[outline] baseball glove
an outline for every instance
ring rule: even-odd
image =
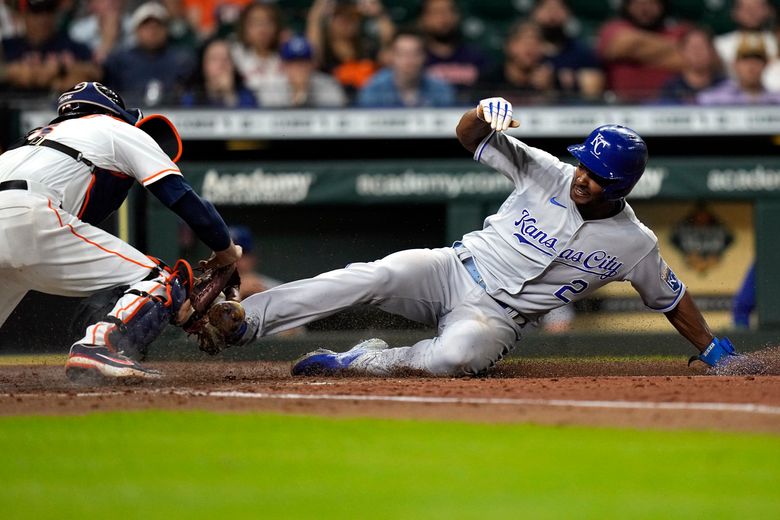
[[[191,313],[182,326],[186,333],[196,336],[200,349],[209,354],[214,355],[221,351],[224,346],[220,344],[218,331],[213,330],[213,326],[209,324],[209,310],[217,304],[226,301],[237,301],[239,296],[240,278],[235,263],[213,268],[203,267],[200,275],[195,278],[188,302],[191,308]]]

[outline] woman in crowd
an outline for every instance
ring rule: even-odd
[[[182,98],[181,102],[182,106],[205,106],[231,108],[250,108],[258,106],[253,93],[245,87],[242,79],[236,69],[231,56],[229,43],[223,39],[215,38],[205,42],[201,49],[196,71],[190,83],[189,89]]]
[[[357,2],[340,0],[315,0],[308,13],[306,35],[314,50],[316,62],[321,70],[334,76],[350,95],[366,84],[368,80],[382,65],[381,53],[388,45],[394,34],[394,24],[384,8],[380,0],[361,0]]]
[[[269,87],[277,77],[283,74],[281,60],[278,51],[283,30],[280,13],[277,7],[271,4],[255,4],[248,5],[242,12],[237,29],[237,41],[231,49],[234,63],[245,84],[254,94],[260,105],[264,105],[264,97],[270,94]]]

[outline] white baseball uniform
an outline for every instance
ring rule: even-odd
[[[438,327],[438,336],[411,345],[363,354],[350,364],[350,368],[380,375],[395,369],[413,368],[436,374],[475,374],[489,367],[515,346],[523,326],[555,308],[585,297],[611,281],[629,281],[649,308],[662,312],[673,310],[686,290],[661,257],[655,235],[638,220],[627,202],[617,215],[600,220],[584,220],[569,195],[575,167],[500,132],[493,132],[484,139],[475,152],[475,160],[495,168],[513,181],[515,188],[496,214],[486,218],[483,229],[469,233],[452,248],[410,250],[396,253],[374,262],[356,264],[309,279],[288,283],[242,301],[247,313],[259,322],[259,336],[276,333],[329,315],[356,304],[372,304],[390,312]]]
[[[0,326],[29,290],[64,296],[86,296],[102,289],[128,284],[136,284],[137,289],[154,294],[166,288],[157,281],[142,282],[158,264],[122,240],[86,222],[100,222],[120,206],[135,181],[147,186],[169,175],[181,175],[180,171],[150,136],[141,130],[108,115],[92,115],[63,121],[40,129],[36,135],[64,144],[80,152],[96,166],[94,172],[85,164],[60,151],[40,146],[23,146],[7,151],[0,158]],[[133,313],[136,297],[126,296],[127,304],[117,316],[121,319]],[[101,344],[105,330],[90,330],[85,343]]]

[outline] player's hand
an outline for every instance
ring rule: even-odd
[[[231,242],[229,247],[221,251],[215,252],[210,256],[208,260],[204,260],[200,262],[200,266],[204,269],[213,269],[234,263],[240,259],[242,255],[242,247]]]
[[[512,118],[513,112],[512,104],[502,97],[493,97],[481,100],[477,108],[477,117],[490,125],[493,130],[500,132],[507,130],[509,128],[515,128],[519,126],[519,122]]]

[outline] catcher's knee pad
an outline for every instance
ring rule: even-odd
[[[187,281],[175,271],[162,268],[155,278],[137,283],[130,287],[119,300],[105,320],[113,324],[106,337],[106,343],[120,351],[131,349],[143,350],[161,333],[167,324],[174,320],[176,314],[188,296]]]
[[[191,285],[191,270],[186,262],[180,261],[171,269],[161,263],[147,278],[130,286],[124,286],[105,291],[88,298],[78,324],[85,326],[87,331],[81,342],[89,344],[103,344],[132,356],[143,356],[148,346],[174,318],[186,299]]]

